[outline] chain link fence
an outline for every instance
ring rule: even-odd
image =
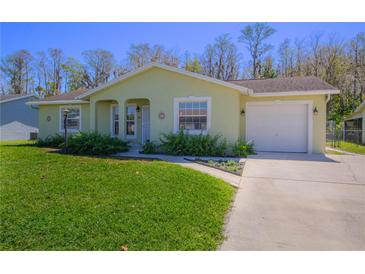
[[[343,123],[336,125],[335,121],[329,121],[327,122],[326,133],[326,137],[327,145],[333,147],[339,147],[342,141],[362,145],[365,141],[363,139],[365,135],[364,130],[352,129],[345,129],[345,127]]]

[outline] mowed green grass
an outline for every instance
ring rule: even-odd
[[[335,144],[339,146],[337,146],[335,147],[341,150],[353,153],[362,154],[364,154],[365,156],[365,146],[363,145],[356,144],[349,142],[343,141],[341,141]],[[330,146],[332,146],[332,143],[329,141],[327,141],[327,145]]]
[[[81,157],[51,153],[23,142],[11,143],[2,142],[0,146],[0,250],[120,250],[122,246],[127,246],[128,250],[215,250],[223,239],[222,233],[225,215],[229,209],[234,193],[234,188],[220,180],[198,172],[172,164],[156,161],[134,161]]]
[[[345,151],[355,153],[361,154],[365,154],[365,146],[363,145],[356,144],[348,142],[341,141],[339,145],[339,148]]]

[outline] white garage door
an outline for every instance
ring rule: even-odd
[[[247,140],[254,140],[256,151],[289,152],[307,152],[308,148],[308,104],[269,102],[263,103],[248,103],[246,109],[246,126]]]

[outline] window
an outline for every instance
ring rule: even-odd
[[[182,129],[189,133],[194,133],[198,134],[202,133],[206,133],[209,128],[210,120],[210,98],[206,97],[198,98],[175,98],[175,109],[175,115],[178,116],[174,118],[177,125],[175,125],[175,131]]]
[[[111,129],[111,135],[114,136],[118,136],[119,134],[119,107],[116,105],[112,105],[111,118],[112,118]]]
[[[126,136],[130,138],[135,138],[136,136],[136,106],[134,105],[128,105],[126,109]]]
[[[78,106],[74,106],[70,107],[61,107],[60,110],[60,131],[64,131],[64,110],[66,109],[70,110],[69,111],[66,122],[67,130],[71,132],[73,131],[77,131],[81,130],[81,114],[80,107]]]

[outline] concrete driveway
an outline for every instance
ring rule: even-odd
[[[225,232],[227,239],[221,246],[221,250],[365,250],[365,156],[332,155],[280,154],[268,153],[254,156],[247,161],[242,181],[236,195],[234,204],[228,218]]]

